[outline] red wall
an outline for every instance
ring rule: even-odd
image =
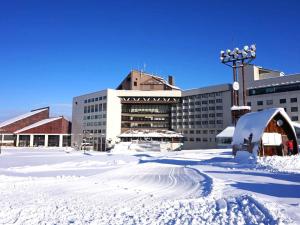
[[[44,111],[38,113],[15,122],[6,126],[2,127],[3,130],[4,128],[4,133],[12,133],[23,128],[39,121],[45,119],[49,118],[49,109],[45,109]]]
[[[27,134],[31,133],[36,134],[66,134],[70,133],[70,122],[62,117],[62,118],[56,120],[51,122],[34,128],[21,132],[19,133],[22,134]]]

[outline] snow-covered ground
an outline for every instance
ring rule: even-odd
[[[111,153],[89,152],[85,155],[81,152],[71,151],[66,152],[62,149],[44,149],[8,148],[3,150],[0,156],[0,224],[178,224],[300,224],[300,156],[260,158],[256,164],[251,163],[245,164],[238,163],[232,158],[230,150],[223,149],[171,152],[119,152]]]

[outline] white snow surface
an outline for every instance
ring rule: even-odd
[[[132,224],[300,224],[300,183],[299,156],[287,157],[270,157],[262,158],[256,163],[237,163],[231,155],[231,149],[194,150],[175,152],[117,152],[113,153],[89,152],[85,153],[63,148],[4,148],[0,157],[0,224]]]
[[[23,119],[31,116],[41,112],[47,110],[47,108],[43,109],[37,110],[30,112],[26,113],[16,117],[10,119],[2,122],[1,124],[0,122],[0,127],[3,127],[11,124]]]
[[[54,121],[63,118],[61,117],[57,117],[53,118],[50,118],[42,120],[28,126],[16,131],[16,132],[13,133],[20,133],[30,129],[38,127]]]

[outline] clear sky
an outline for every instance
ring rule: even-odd
[[[88,0],[10,0],[1,2],[0,9],[0,76],[1,80],[0,93],[0,121],[31,109],[46,106],[52,106],[52,115],[65,115],[70,117],[72,97],[108,88],[115,88],[131,69],[140,69],[146,64],[146,71],[164,76],[173,75],[177,86],[187,89],[222,83],[231,83],[232,70],[219,62],[219,53],[222,49],[238,47],[248,44],[257,43],[257,57],[253,63],[264,67],[283,71],[287,74],[300,72],[300,0],[265,0],[239,1],[205,0],[185,1],[143,0],[96,1]]]

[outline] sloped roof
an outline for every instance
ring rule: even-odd
[[[17,134],[25,131],[28,130],[44,125],[57,120],[63,118],[61,117],[54,117],[56,118],[51,118],[45,119],[30,125],[14,132],[15,133]]]
[[[233,137],[234,132],[235,128],[234,126],[229,126],[227,127],[223,130],[223,131],[216,135],[216,138],[228,137],[229,138]]]
[[[21,115],[10,119],[5,121],[1,123],[0,124],[0,128],[3,127],[4,127],[11,124],[21,120],[29,117],[39,113],[43,111],[48,110],[48,108],[43,108],[43,109],[32,111]]]
[[[241,144],[244,142],[244,138],[248,138],[251,133],[253,134],[252,142],[258,142],[261,138],[267,125],[277,113],[280,113],[290,125],[294,133],[295,138],[296,136],[295,130],[292,123],[292,122],[287,114],[284,110],[283,108],[269,108],[271,109],[266,109],[262,111],[256,112],[248,113],[244,115],[238,120],[234,133],[233,137],[232,144]]]
[[[153,78],[158,80],[169,87],[173,89],[181,90],[179,87],[172,85],[169,84],[166,80],[161,77],[150,74],[145,74],[152,77],[153,77]]]

